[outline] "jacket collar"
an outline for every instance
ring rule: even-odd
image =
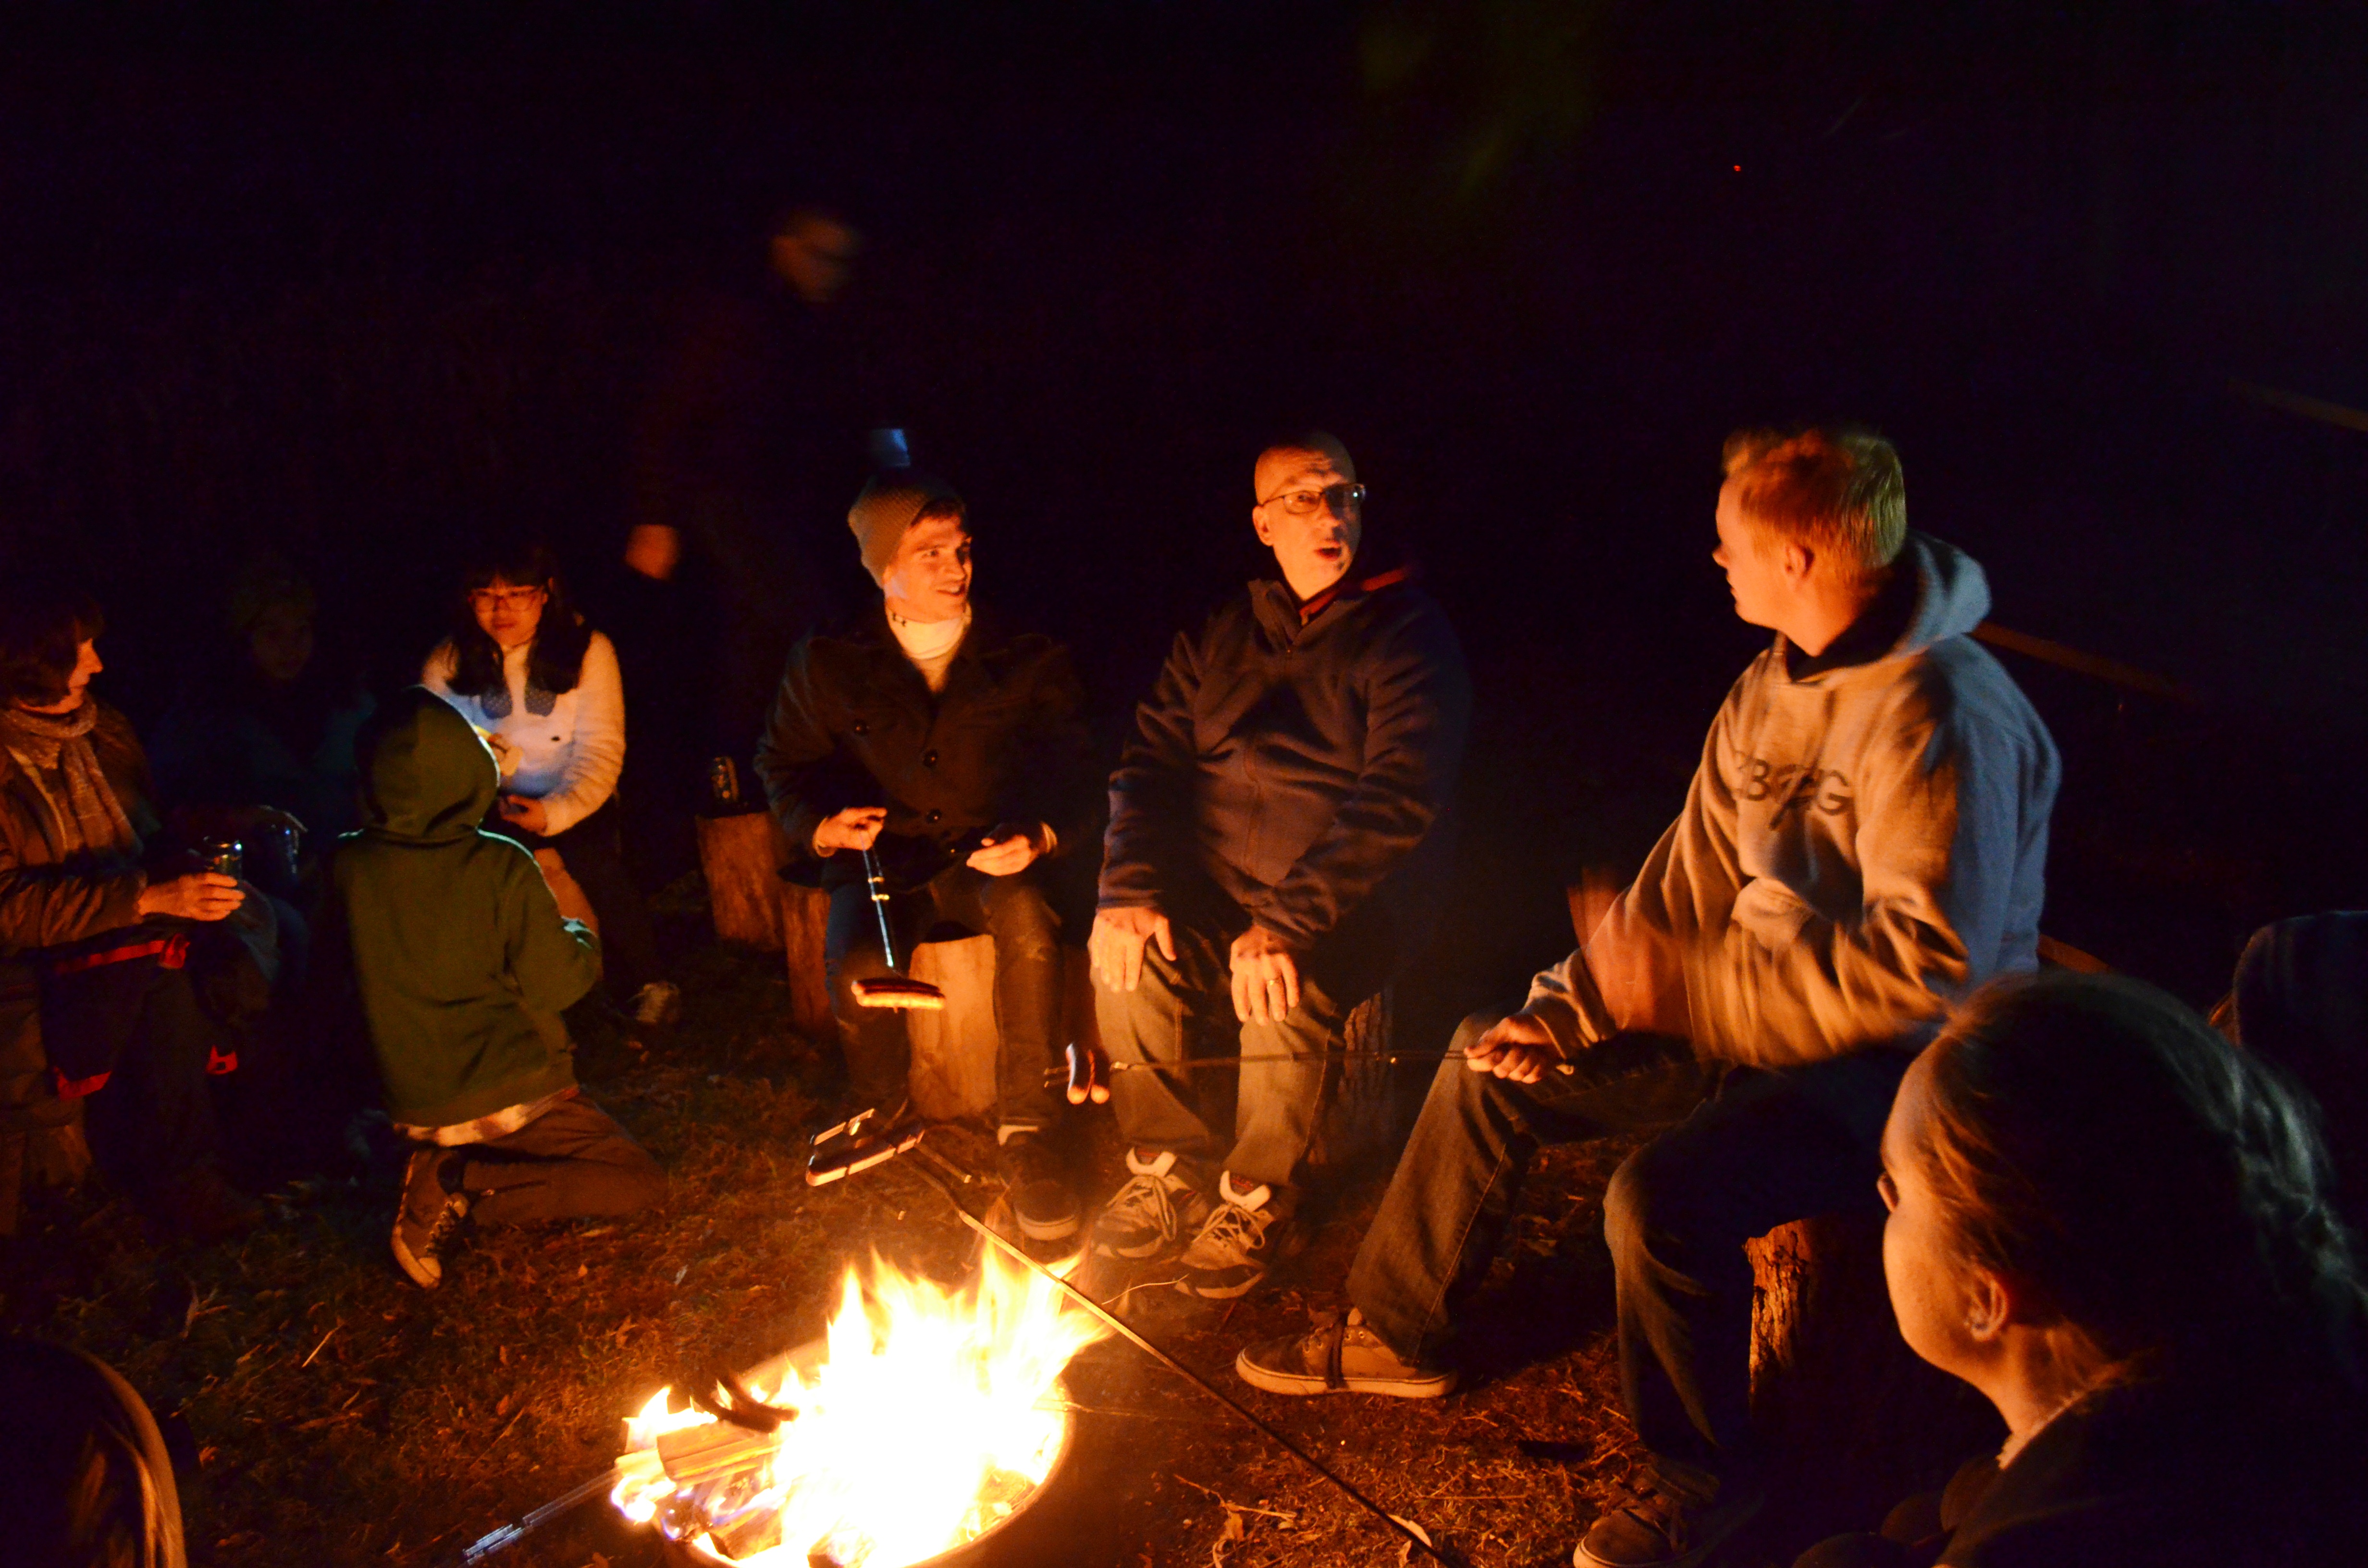
[[[1269,619],[1276,631],[1292,638],[1337,604],[1351,604],[1390,587],[1413,582],[1418,577],[1418,569],[1408,560],[1359,576],[1351,573],[1328,588],[1303,602],[1281,577],[1262,577],[1250,584],[1253,598],[1263,619]]]

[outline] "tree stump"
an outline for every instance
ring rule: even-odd
[[[1351,1165],[1389,1144],[1396,1129],[1395,1075],[1388,1060],[1394,1035],[1394,988],[1388,984],[1353,1007],[1341,1028],[1344,1058],[1327,1082],[1325,1102],[1306,1158],[1313,1167],[1337,1167]]]
[[[938,986],[946,995],[942,1010],[916,1009],[904,1012],[912,1050],[908,1085],[915,1108],[928,1120],[945,1120],[992,1114],[996,1105],[996,1061],[999,1040],[994,990],[995,949],[992,936],[980,935],[952,941],[923,942],[916,947],[907,970],[912,978]]]
[[[1804,1540],[1844,1528],[1872,1528],[1894,1503],[1918,1491],[1940,1485],[1962,1460],[2000,1442],[2004,1431],[1991,1406],[1966,1385],[1922,1362],[1900,1338],[1882,1270],[1882,1221],[1873,1218],[1833,1216],[1783,1225],[1747,1244],[1755,1277],[1750,1392],[1755,1424],[1800,1485],[1785,1489],[1804,1513],[1796,1524]]]
[[[830,1040],[836,1036],[824,952],[830,897],[819,888],[786,881],[779,884],[779,903],[792,1028],[810,1040]]]
[[[696,819],[700,855],[716,934],[720,940],[768,950],[780,950],[783,941],[780,869],[788,860],[788,848],[770,812],[748,813]]]

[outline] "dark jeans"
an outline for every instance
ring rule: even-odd
[[[85,1128],[95,1160],[111,1178],[136,1191],[149,1192],[215,1160],[220,1143],[206,1068],[214,1047],[233,1044],[230,1034],[199,1006],[187,970],[166,971],[146,994],[140,1017],[105,1085],[85,1101]]]
[[[613,996],[624,1001],[661,976],[654,933],[645,904],[625,862],[617,804],[613,797],[589,815],[560,834],[547,837],[530,835],[496,816],[487,818],[490,829],[518,840],[531,849],[552,848],[583,890],[598,921],[604,977]]]
[[[894,892],[888,905],[900,959],[909,964],[913,944],[941,921],[995,937],[998,1108],[1003,1124],[1047,1129],[1056,1120],[1061,1108],[1046,1075],[1060,1063],[1057,1040],[1062,997],[1058,920],[1030,872],[996,878],[956,863],[915,890]],[[825,965],[852,1094],[866,1104],[889,1107],[905,1097],[911,1046],[902,1009],[864,1008],[855,1001],[852,982],[888,974],[869,884],[857,881],[831,892],[825,934]]]
[[[1577,1072],[1525,1086],[1443,1061],[1379,1212],[1352,1266],[1348,1293],[1377,1332],[1401,1357],[1431,1358],[1450,1337],[1452,1309],[1484,1277],[1536,1146],[1622,1130],[1668,1127],[1619,1167],[1605,1197],[1605,1229],[1615,1268],[1624,1402],[1633,1423],[1672,1487],[1693,1494],[1756,1460],[1749,1421],[1749,1344],[1754,1280],[1743,1244],[1781,1224],[1816,1215],[1875,1210],[1880,1133],[1909,1054],[1880,1049],[1796,1068],[1761,1069],[1698,1061],[1684,1041],[1622,1035],[1580,1054]],[[1465,1050],[1497,1016],[1466,1018],[1453,1045]]]
[[[580,1095],[558,1103],[520,1130],[487,1142],[461,1146],[465,1157],[459,1183],[472,1197],[471,1216],[484,1224],[510,1224],[576,1217],[623,1214],[649,1205],[664,1196],[666,1179],[654,1161],[609,1114]]]
[[[1197,1185],[1208,1189],[1220,1169],[1234,1174],[1237,1186],[1294,1186],[1320,1113],[1329,1052],[1338,1051],[1349,1012],[1381,984],[1381,964],[1369,962],[1312,960],[1303,967],[1300,1003],[1279,1023],[1242,1023],[1234,1012],[1230,986],[1230,933],[1170,920],[1178,956],[1173,961],[1147,943],[1139,989],[1122,994],[1096,983],[1096,1005],[1102,1040],[1114,1061],[1178,1062],[1202,1056],[1264,1056],[1232,1069],[1179,1073],[1126,1070],[1111,1074],[1111,1105],[1122,1135],[1132,1147],[1147,1152],[1174,1152]]]

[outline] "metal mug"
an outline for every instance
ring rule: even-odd
[[[198,852],[206,870],[237,879],[244,874],[244,852],[242,843],[235,838],[219,837],[203,840],[198,846]]]

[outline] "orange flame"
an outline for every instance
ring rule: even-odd
[[[1091,1314],[1066,1309],[1064,1294],[1053,1281],[988,1251],[974,1281],[953,1290],[872,1258],[868,1278],[850,1267],[826,1335],[827,1359],[805,1371],[791,1357],[778,1376],[760,1375],[748,1385],[758,1399],[799,1413],[778,1432],[779,1445],[752,1482],[725,1497],[718,1486],[697,1497],[680,1497],[655,1447],[661,1435],[714,1421],[698,1409],[670,1414],[663,1389],[631,1417],[612,1502],[632,1522],[650,1523],[721,1557],[712,1534],[770,1509],[780,1514],[780,1544],[735,1560],[773,1568],[803,1568],[816,1555],[850,1568],[900,1568],[960,1546],[992,1526],[1047,1474],[1069,1426],[1057,1381],[1074,1355],[1109,1332]]]

